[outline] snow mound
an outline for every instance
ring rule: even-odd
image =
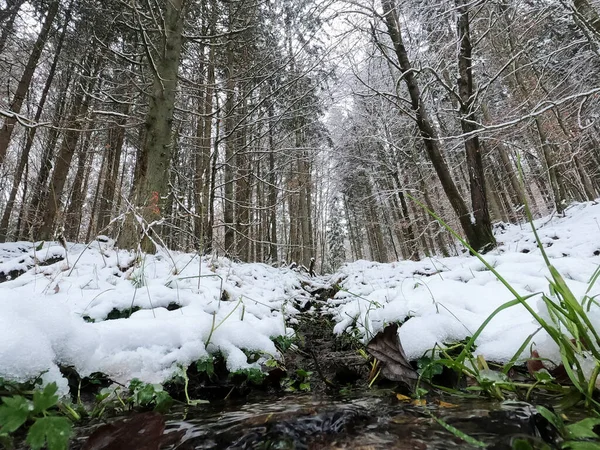
[[[427,258],[417,262],[404,261],[387,264],[359,261],[345,265],[331,279],[342,279],[342,289],[329,303],[329,307],[336,320],[335,333],[358,331],[366,343],[389,322],[404,322],[398,333],[408,359],[417,359],[436,346],[459,341],[471,336],[498,307],[514,298],[507,288],[476,258],[466,254],[458,257]],[[558,269],[576,296],[582,299],[589,281],[600,262],[600,205],[589,202],[571,205],[563,217],[545,217],[534,222],[551,263]],[[549,294],[548,271],[529,224],[507,225],[495,228],[499,247],[484,257],[521,296],[532,295],[526,303],[545,317],[547,312],[541,297],[542,292]],[[508,362],[527,338],[539,328],[523,305],[517,305],[503,311],[492,320],[477,340],[476,354],[482,354],[486,359],[499,362]],[[541,355],[558,362],[560,358],[557,348],[546,333],[538,332],[532,340]],[[594,304],[589,314],[592,322],[600,331],[600,308]],[[600,295],[600,284],[593,287],[589,295]],[[530,355],[528,347],[520,356],[522,360]]]
[[[9,273],[16,270],[25,273],[0,285],[0,377],[21,382],[43,374],[46,382],[56,381],[64,394],[68,385],[60,374],[59,366],[72,366],[82,377],[100,371],[118,382],[125,383],[134,378],[151,383],[163,382],[173,376],[180,368],[218,351],[226,357],[228,369],[232,371],[258,366],[257,362],[249,363],[245,351],[262,353],[267,357],[279,357],[271,338],[292,332],[285,325],[285,318],[295,312],[292,299],[303,301],[308,294],[302,289],[300,274],[284,269],[276,269],[264,264],[237,264],[225,259],[200,258],[196,255],[175,252],[144,256],[140,259],[128,252],[115,250],[109,245],[96,242],[89,246],[77,244],[64,248],[47,244],[35,251],[33,244],[20,242],[0,245],[0,270]],[[59,261],[43,267],[43,261],[52,262],[54,257]]]

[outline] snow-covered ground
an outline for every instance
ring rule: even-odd
[[[200,258],[192,253],[164,252],[137,259],[134,253],[114,249],[110,242],[94,242],[88,246],[79,244],[69,245],[67,253],[62,247],[48,244],[36,250],[30,242],[0,244],[0,277],[13,271],[26,270],[24,274],[0,284],[0,377],[25,381],[45,371],[45,381],[58,381],[64,393],[67,387],[57,365],[73,366],[82,376],[99,371],[122,383],[135,377],[147,382],[162,382],[192,362],[219,351],[226,357],[229,370],[257,367],[260,362],[248,364],[245,352],[261,352],[265,359],[278,355],[271,338],[294,331],[286,327],[286,320],[298,313],[294,306],[309,298],[301,284],[309,282],[307,276],[285,268],[275,268],[262,264],[238,264],[222,258]],[[461,340],[472,335],[493,310],[513,297],[481,262],[467,254],[449,258],[428,258],[418,262],[405,261],[387,264],[359,261],[344,266],[338,273],[313,283],[340,282],[342,289],[326,306],[336,322],[335,331],[356,333],[366,341],[391,321],[403,321],[399,336],[409,358],[417,358],[437,344]],[[600,205],[592,203],[571,205],[564,217],[546,217],[535,222],[549,257],[576,294],[582,297],[600,261]],[[521,294],[548,292],[547,270],[528,224],[497,228],[500,246],[485,257]],[[522,305],[501,312],[485,330],[477,342],[477,352],[494,361],[508,361],[537,326]],[[541,331],[533,338],[541,356],[557,359],[557,350]],[[128,310],[141,307],[130,318],[106,319],[111,312]],[[539,293],[528,300],[535,309],[544,312]],[[590,315],[600,329],[600,308],[593,306]],[[592,288],[591,295],[600,293],[600,285]],[[66,259],[52,263],[66,254]]]
[[[300,287],[301,275],[288,269],[278,269],[262,264],[237,264],[225,259],[200,258],[196,255],[173,252],[146,256],[137,260],[132,252],[114,250],[109,243],[94,242],[88,247],[79,244],[68,246],[67,259],[47,266],[36,265],[21,276],[0,284],[0,377],[19,380],[34,378],[46,370],[44,381],[57,381],[64,391],[68,385],[59,372],[58,365],[73,366],[82,377],[95,372],[103,372],[116,381],[125,382],[135,377],[147,382],[161,382],[172,376],[178,369],[215,352],[222,352],[231,371],[258,366],[258,362],[249,365],[244,351],[263,352],[265,359],[278,354],[271,338],[294,332],[286,327],[284,318],[295,313],[294,303],[306,301],[307,293]],[[35,251],[31,243],[20,242],[0,245],[0,275],[65,254],[63,247],[46,245]],[[126,319],[104,320],[114,310],[127,312],[132,308],[141,308]]]
[[[342,290],[329,303],[337,321],[335,332],[354,332],[367,341],[391,321],[406,321],[399,329],[399,336],[408,359],[417,359],[437,344],[456,342],[472,336],[482,323],[496,308],[514,298],[508,290],[480,260],[467,254],[463,256],[444,258],[427,258],[417,262],[404,261],[388,264],[360,261],[346,265],[333,278],[341,279]],[[582,298],[600,261],[600,204],[583,203],[569,206],[564,217],[549,216],[535,221],[535,225],[548,257],[564,278],[576,296]],[[546,308],[541,299],[541,292],[549,293],[548,272],[529,223],[496,227],[497,249],[485,255],[485,260],[523,296],[534,294],[527,302],[544,317],[548,317]],[[511,359],[531,333],[540,328],[521,304],[498,313],[476,341],[476,354],[481,354],[488,360],[505,363]],[[558,350],[545,332],[539,331],[532,340],[541,356],[560,362]],[[593,304],[590,313],[591,322],[600,330],[600,308]],[[600,294],[600,283],[591,288],[590,296]],[[530,347],[521,354],[523,358],[530,356]]]

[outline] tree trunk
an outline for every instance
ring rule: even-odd
[[[73,156],[75,152],[81,133],[83,119],[87,114],[93,96],[92,91],[96,81],[95,75],[99,69],[100,65],[99,61],[92,63],[96,67],[84,82],[82,79],[82,85],[76,94],[73,103],[70,116],[68,120],[70,127],[66,132],[56,159],[53,173],[46,201],[45,210],[42,216],[42,224],[39,233],[39,239],[44,240],[52,240],[54,232],[54,225],[62,205],[62,196]]]
[[[7,42],[10,35],[14,35],[14,24],[17,17],[19,11],[25,0],[7,0],[6,3],[6,7],[1,11],[0,20],[0,24],[2,27],[2,32],[0,35],[0,54],[4,51]]]
[[[472,47],[470,35],[469,6],[465,0],[456,0],[458,18],[457,23],[457,32],[460,45],[458,57],[458,65],[459,71],[458,88],[460,99],[461,126],[463,133],[469,134],[464,140],[466,155],[466,163],[469,174],[469,183],[474,224],[472,228],[476,238],[475,242],[469,242],[474,249],[487,251],[494,247],[496,243],[492,230],[486,195],[485,177],[483,165],[482,149],[477,132],[478,131],[477,118],[475,113],[472,65]]]
[[[105,150],[106,154],[106,162],[103,168],[105,170],[104,181],[102,184],[102,193],[99,198],[99,203],[96,230],[97,228],[97,233],[109,232],[105,230],[108,226],[113,216],[114,204],[117,182],[121,160],[121,156],[125,138],[125,126],[127,121],[127,117],[121,117],[117,122],[116,127],[112,127],[108,132],[108,142]],[[129,114],[130,104],[128,103],[119,107],[118,112],[125,115]]]
[[[22,179],[24,169],[29,159],[30,154],[38,128],[33,126],[27,130],[27,137],[25,145],[21,153],[13,181],[13,183],[7,204],[0,221],[0,242],[5,242],[7,234],[10,217],[13,209],[18,189]],[[65,19],[62,31],[55,49],[54,57],[40,98],[34,119],[35,123],[39,122],[48,97],[49,92],[53,82],[67,29],[71,16],[69,8],[66,13]]]
[[[10,105],[10,112],[16,115],[20,114],[21,108],[31,83],[35,71],[59,7],[59,1],[55,0],[50,5],[46,17],[28,60],[18,85],[12,101]],[[0,132],[0,167],[4,162],[14,128],[17,121],[17,117],[7,117]]]
[[[442,154],[437,133],[430,119],[428,112],[422,99],[419,86],[405,47],[400,29],[398,16],[394,0],[381,0],[388,32],[393,43],[395,52],[400,66],[403,72],[402,78],[406,84],[409,94],[412,108],[415,113],[417,125],[427,153],[435,169],[444,191],[458,218],[468,241],[475,250],[482,250],[490,245],[490,238],[491,232],[485,228],[487,224],[483,220],[473,223],[467,207],[456,185],[453,180],[448,166]],[[483,217],[487,210],[482,203],[486,200],[481,198],[481,190],[472,194],[478,215]],[[469,156],[473,167],[477,166],[477,154],[472,152]],[[473,172],[472,176],[476,177],[477,173]]]
[[[144,133],[141,150],[141,160],[147,162],[147,166],[141,165],[137,183],[134,187],[135,205],[140,209],[141,217],[148,224],[162,217],[169,195],[169,171],[173,147],[172,130],[176,92],[178,83],[177,79],[182,47],[182,38],[185,15],[185,0],[171,0],[166,2],[163,19],[164,29],[160,40],[159,51],[152,52],[150,43],[146,42],[146,52],[153,61],[149,61],[153,71],[153,82],[144,127]],[[139,234],[131,217],[126,223],[120,239],[121,246],[127,248],[135,247],[139,241]],[[142,251],[153,252],[155,248],[149,236],[144,236],[141,242]]]
[[[234,53],[233,43],[230,36],[227,46],[227,65],[226,98],[224,108],[225,120],[225,153],[223,215],[225,228],[224,235],[224,248],[226,256],[232,256],[235,249],[234,208],[234,162],[236,150],[235,143],[235,119],[234,115],[235,99],[234,58]]]
[[[82,207],[87,189],[89,173],[89,167],[88,160],[91,152],[89,151],[91,138],[88,130],[88,135],[85,140],[78,153],[77,170],[73,182],[70,201],[65,215],[64,226],[64,236],[71,241],[77,242],[78,240],[82,217]]]
[[[600,38],[600,15],[598,12],[589,0],[573,0],[574,9],[580,21],[595,34],[597,38]]]

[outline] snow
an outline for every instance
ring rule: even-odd
[[[457,257],[423,259],[419,262],[403,261],[388,264],[360,261],[348,264],[331,278],[341,280],[342,290],[328,303],[336,321],[335,332],[339,333],[356,331],[366,343],[388,323],[396,321],[404,322],[399,331],[400,340],[409,359],[418,359],[434,347],[462,340],[473,335],[487,317],[503,304],[515,298],[511,293],[483,263],[474,257],[465,255]],[[583,298],[589,281],[600,262],[600,205],[593,203],[580,203],[568,208],[564,217],[545,217],[534,222],[549,258],[578,298]],[[521,296],[532,295],[526,302],[543,317],[549,316],[541,297],[542,292],[549,293],[548,271],[529,224],[504,225],[495,229],[499,247],[484,257]],[[481,354],[488,360],[504,363],[509,361],[528,337],[540,328],[523,305],[517,305],[500,312],[488,325],[477,340],[476,354]],[[543,357],[559,362],[560,358],[557,347],[545,332],[540,331],[533,337],[533,345]],[[595,304],[589,314],[595,327],[600,330],[600,309]],[[519,355],[522,361],[530,355],[529,346]],[[599,284],[591,289],[589,296],[600,294]]]
[[[68,388],[58,366],[72,366],[82,377],[98,371],[123,384],[135,377],[152,384],[166,381],[184,367],[211,354],[222,353],[231,371],[260,366],[266,359],[279,357],[272,338],[291,333],[297,306],[310,298],[303,285],[320,286],[338,282],[343,289],[327,302],[325,311],[334,317],[336,333],[353,333],[366,342],[391,321],[403,322],[398,334],[409,359],[416,359],[435,347],[469,338],[494,310],[514,297],[483,263],[466,253],[460,256],[383,264],[363,260],[344,265],[335,275],[310,280],[306,275],[284,268],[276,268],[263,264],[240,264],[227,259],[166,251],[142,256],[114,248],[111,240],[105,237],[88,245],[69,244],[66,251],[62,246],[23,242],[0,244],[0,274],[25,272],[0,284],[0,378],[24,381],[42,374],[45,382],[56,381],[64,394]],[[550,216],[534,222],[550,259],[579,299],[585,294],[589,280],[600,263],[600,204],[582,203],[569,206],[564,217]],[[521,295],[532,295],[526,302],[544,317],[549,317],[540,293],[548,293],[548,273],[529,224],[495,226],[499,247],[484,257]],[[508,362],[530,335],[535,333],[532,344],[543,357],[559,362],[558,349],[521,304],[500,312],[478,337],[476,351],[489,361]],[[593,324],[600,330],[600,308],[592,304],[590,315]],[[133,310],[130,318],[107,319],[108,314]],[[247,352],[264,355],[256,362],[248,363]],[[592,288],[590,295],[600,294],[600,285]],[[521,361],[530,355],[529,347],[520,355]]]
[[[58,366],[72,366],[82,377],[100,371],[118,382],[125,383],[134,378],[153,383],[163,382],[191,363],[219,351],[226,357],[228,369],[232,371],[259,366],[260,361],[249,364],[244,350],[263,354],[265,359],[279,356],[271,338],[294,332],[285,326],[285,319],[296,312],[292,300],[306,301],[307,293],[300,286],[302,277],[290,270],[278,269],[262,264],[237,264],[221,258],[200,258],[196,255],[172,252],[136,258],[131,252],[113,250],[111,243],[96,242],[89,246],[75,244],[68,247],[67,258],[46,266],[40,265],[51,258],[65,256],[64,248],[46,245],[35,252],[33,243],[18,242],[0,245],[0,271],[27,270],[23,275],[0,284],[0,377],[21,381],[37,377],[43,372],[46,381],[56,381],[65,393],[67,384],[60,374]],[[141,307],[128,318],[105,320],[113,309],[126,312]],[[180,305],[180,309],[168,310],[168,305]]]

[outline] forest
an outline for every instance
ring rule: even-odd
[[[0,242],[58,240],[87,243],[100,234],[116,239],[120,247],[152,251],[158,247],[228,256],[238,261],[307,264],[316,257],[318,272],[331,272],[348,260],[368,259],[383,262],[460,253],[451,235],[425,211],[434,211],[482,253],[496,246],[491,224],[521,222],[526,201],[535,215],[561,213],[570,202],[596,199],[600,189],[599,67],[600,5],[591,0],[416,0],[412,1],[330,0],[4,0],[0,10],[1,131],[0,140]]]
[[[378,449],[397,448],[600,449],[600,154],[600,0],[0,0],[0,447],[11,449],[85,450],[225,448]]]

